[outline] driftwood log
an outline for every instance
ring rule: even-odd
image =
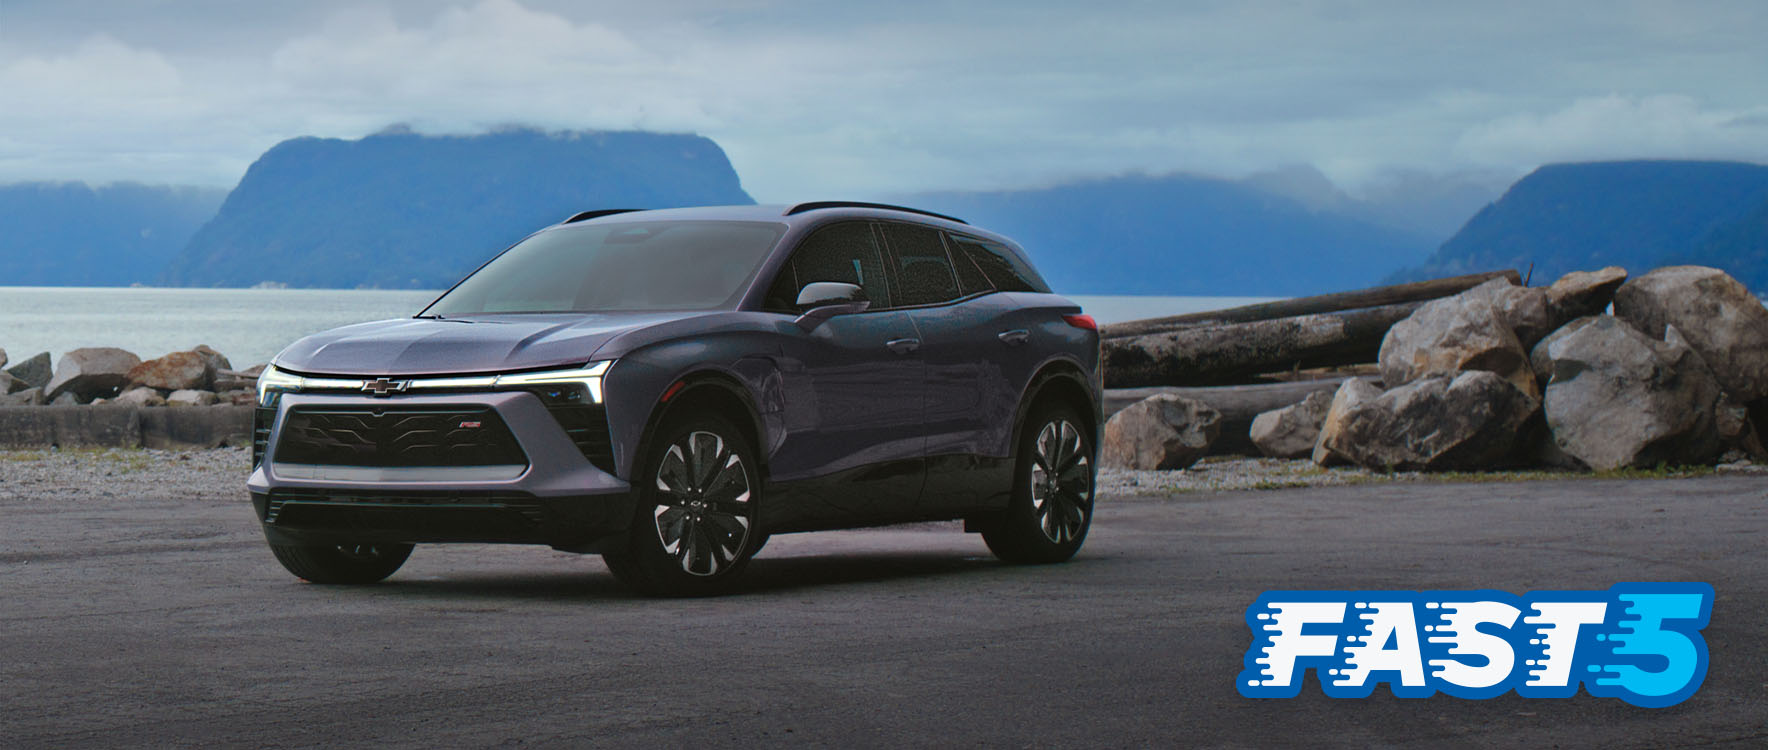
[[[1387,329],[1425,303],[1421,301],[1368,308],[1237,323],[1199,326],[1102,342],[1104,361],[1104,384],[1110,389],[1165,385],[1200,386],[1243,382],[1251,376],[1264,373],[1375,362]]]
[[[1424,301],[1453,295],[1495,278],[1503,277],[1520,284],[1521,278],[1515,270],[1503,270],[1330,294],[1281,300],[1234,308],[1175,316],[1129,321],[1101,326],[1101,337],[1107,339],[1129,338],[1188,328],[1244,323]]]
[[[1334,393],[1346,378],[1341,377],[1306,381],[1218,387],[1161,387],[1110,389],[1105,390],[1104,411],[1107,418],[1128,405],[1154,395],[1171,394],[1205,403],[1223,415],[1220,434],[1210,450],[1211,454],[1261,455],[1249,436],[1252,421],[1260,413],[1285,407],[1301,401],[1314,392]]]

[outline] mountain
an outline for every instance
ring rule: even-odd
[[[1768,167],[1734,162],[1630,161],[1545,165],[1513,185],[1499,200],[1480,211],[1423,265],[1394,275],[1397,281],[1503,268],[1534,269],[1533,277],[1543,284],[1569,271],[1620,264],[1634,274],[1671,263],[1698,263],[1726,269],[1753,289],[1768,289],[1768,206]]]
[[[1336,213],[1394,229],[1431,238],[1431,245],[1437,245],[1451,236],[1477,211],[1497,198],[1512,180],[1492,174],[1469,172],[1438,174],[1407,170],[1386,171],[1368,179],[1355,196],[1346,193],[1314,166],[1298,165],[1254,174],[1241,180],[1243,184],[1293,199],[1312,210]]]
[[[201,224],[213,216],[227,193],[219,189],[146,185],[123,183],[94,187],[81,183],[32,182],[0,186],[0,286],[117,286],[155,281],[169,260],[178,254]]]
[[[1078,294],[1257,296],[1291,296],[1338,291],[1372,285],[1395,269],[1419,262],[1435,242],[1425,235],[1381,226],[1331,211],[1311,209],[1296,200],[1242,182],[1186,175],[1121,177],[1025,191],[920,194],[903,198],[910,205],[955,215],[1020,241],[1051,284],[1060,292]]]
[[[394,130],[354,140],[299,138],[277,144],[254,163],[211,221],[200,229],[165,272],[164,281],[178,286],[249,286],[266,280],[301,287],[445,288],[524,235],[583,210],[619,207],[651,208],[752,203],[720,147],[699,136],[628,132],[544,132],[524,128],[473,136],[429,136]]]

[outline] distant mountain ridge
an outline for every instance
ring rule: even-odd
[[[511,129],[475,136],[429,136],[393,131],[353,140],[297,138],[276,145],[255,162],[215,216],[168,267],[161,279],[168,284],[194,286],[248,286],[268,280],[296,287],[446,288],[521,236],[582,210],[612,207],[662,207],[753,203],[720,147],[700,136],[628,132],[545,132],[529,129]]]
[[[1619,264],[1635,274],[1668,264],[1691,263],[1724,268],[1754,290],[1768,290],[1768,166],[1733,162],[1669,161],[1623,161],[1545,165],[1513,185],[1499,200],[1480,211],[1424,264],[1393,275],[1396,281],[1502,268],[1533,269],[1534,278],[1545,283],[1566,272]]]
[[[1370,286],[1395,268],[1413,264],[1427,255],[1434,241],[1423,234],[1382,226],[1346,215],[1311,209],[1294,200],[1235,181],[1186,175],[1121,177],[1025,191],[923,193],[901,198],[912,205],[957,216],[1020,241],[1058,292],[1077,294],[1263,296],[1296,296]]]
[[[0,186],[0,285],[118,286],[155,280],[168,262],[182,250],[196,230],[213,215],[227,194],[223,189],[121,183],[95,187],[80,183],[30,182]]]

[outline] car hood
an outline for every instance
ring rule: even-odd
[[[593,359],[596,351],[618,335],[639,329],[708,314],[692,312],[599,313],[483,315],[441,319],[404,318],[351,325],[308,336],[285,348],[273,361],[278,368],[308,374],[376,376],[389,375],[414,376],[501,372],[578,364]]]

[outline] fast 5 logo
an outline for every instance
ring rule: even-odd
[[[1706,583],[1621,583],[1605,591],[1539,591],[1520,597],[1497,591],[1275,591],[1263,593],[1245,614],[1254,639],[1237,682],[1241,695],[1256,698],[1288,698],[1298,696],[1305,671],[1312,668],[1326,696],[1363,699],[1384,681],[1398,698],[1427,697],[1439,692],[1462,698],[1487,699],[1511,690],[1530,698],[1570,697],[1582,686],[1592,695],[1617,698],[1638,706],[1663,707],[1684,701],[1700,687],[1708,667],[1708,650],[1700,632],[1708,623],[1715,591]]]

